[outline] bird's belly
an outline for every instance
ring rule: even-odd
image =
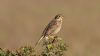
[[[54,35],[58,33],[60,31],[61,27],[60,25],[59,28],[58,26],[56,30],[53,30],[55,31],[51,34],[55,34]]]

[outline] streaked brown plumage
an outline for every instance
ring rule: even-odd
[[[59,15],[56,15],[54,19],[52,20],[51,21],[46,27],[43,32],[42,35],[35,45],[35,46],[34,49],[40,41],[44,38],[50,36],[52,36],[53,34],[53,36],[57,34],[60,30],[61,29],[62,21],[63,16],[61,14],[57,14]]]

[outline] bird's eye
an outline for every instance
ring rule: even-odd
[[[60,17],[59,15],[58,17]]]
[[[60,16],[59,14],[58,18],[62,17]]]

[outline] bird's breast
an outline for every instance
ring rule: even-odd
[[[61,28],[62,22],[57,22],[56,28],[53,33],[53,34],[57,34],[60,30]]]
[[[57,26],[57,28],[54,32],[54,34],[56,34],[60,31],[61,27],[60,25],[58,28]]]

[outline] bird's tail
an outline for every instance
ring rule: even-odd
[[[36,43],[33,49],[37,48],[36,47],[44,37],[45,36],[41,36],[40,38]]]

